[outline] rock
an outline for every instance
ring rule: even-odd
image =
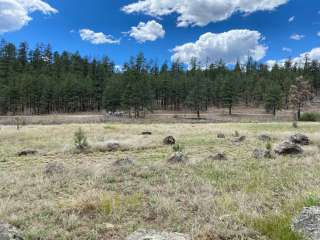
[[[257,159],[266,158],[272,158],[271,150],[263,149],[255,149],[253,152],[253,157]]]
[[[126,238],[126,240],[191,240],[191,238],[190,236],[186,234],[176,233],[163,232],[159,232],[152,230],[148,231],[146,230],[138,230]]]
[[[23,156],[34,155],[38,153],[36,150],[30,149],[26,149],[24,150],[23,150],[17,153],[18,156]]]
[[[167,163],[185,163],[189,160],[188,159],[182,152],[176,152],[174,153],[169,157],[167,161],[169,162]]]
[[[0,221],[0,240],[23,240],[23,239],[20,232],[14,227],[8,224],[2,223]]]
[[[129,166],[134,165],[134,160],[127,156],[126,157],[119,159],[113,163],[113,165],[118,166]]]
[[[217,138],[224,139],[225,137],[226,136],[222,133],[218,133],[217,136]]]
[[[232,140],[235,144],[239,144],[244,141],[246,140],[246,136],[239,136],[241,137],[236,137]]]
[[[297,134],[296,134],[290,137],[289,140],[293,143],[303,145],[309,145],[310,143],[310,142],[309,138],[305,135],[299,133]]]
[[[140,134],[144,135],[152,135],[152,132],[148,131],[145,131]]]
[[[272,139],[269,135],[265,134],[261,134],[263,135],[258,136],[258,139],[262,141],[271,141]]]
[[[115,151],[119,150],[121,146],[120,145],[118,142],[111,142],[107,143],[107,151]]]
[[[62,174],[65,172],[65,168],[63,164],[58,162],[51,162],[47,164],[44,169],[44,174],[48,176],[52,176]]]
[[[320,207],[318,206],[314,207],[304,208],[298,217],[294,218],[292,222],[292,230],[303,235],[309,240],[319,240],[320,238]]]
[[[240,133],[236,130],[233,135],[235,137],[239,137],[240,135]]]
[[[226,154],[221,152],[219,153],[217,153],[217,154],[213,156],[209,156],[209,159],[212,160],[216,161],[216,160],[220,161],[227,160]]]
[[[168,137],[164,138],[163,143],[166,145],[174,145],[176,142],[175,138],[172,136],[166,136]]]
[[[276,147],[274,151],[278,154],[280,155],[297,154],[303,153],[303,149],[298,145],[294,143],[288,141],[284,141],[286,142],[283,142]]]

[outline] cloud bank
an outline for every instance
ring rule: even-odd
[[[3,33],[20,30],[23,27],[29,23],[33,18],[29,15],[33,12],[38,11],[46,15],[54,14],[58,12],[57,10],[52,7],[48,4],[40,0],[0,0],[0,34]]]
[[[219,22],[227,19],[237,12],[239,13],[248,14],[258,11],[269,11],[275,9],[281,5],[285,4],[290,0],[140,0],[136,2],[123,7],[122,10],[128,14],[135,13],[141,13],[157,17],[168,15],[174,13],[178,14],[177,25],[181,27],[185,27],[191,25],[204,26],[212,22]]]
[[[194,57],[203,65],[209,63],[213,63],[222,60],[228,64],[236,63],[238,60],[242,62],[246,60],[250,55],[255,60],[261,60],[265,55],[268,48],[260,42],[264,39],[258,31],[253,31],[245,29],[241,30],[232,30],[227,32],[219,33],[218,34],[209,32],[200,36],[199,40],[193,43],[188,43],[178,46],[173,49],[172,61],[178,61],[189,64]]]

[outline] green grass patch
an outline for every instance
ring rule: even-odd
[[[252,227],[267,237],[272,240],[303,240],[303,238],[299,235],[295,233],[291,230],[291,224],[292,216],[290,215],[269,215],[271,216],[267,216],[260,218],[254,219],[252,223]]]

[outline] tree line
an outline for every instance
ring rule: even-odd
[[[34,49],[30,49],[27,43],[23,42],[18,46],[2,40],[0,44],[0,114],[37,114],[66,113],[90,111],[127,111],[131,117],[142,117],[146,112],[156,110],[187,110],[194,111],[200,118],[200,113],[213,106],[228,108],[230,115],[235,104],[242,104],[249,106],[264,106],[267,112],[275,113],[280,109],[288,109],[293,106],[300,110],[304,102],[313,95],[317,95],[320,88],[320,63],[306,56],[303,63],[297,63],[287,60],[283,66],[275,64],[271,69],[267,65],[256,62],[250,58],[243,64],[238,63],[233,66],[226,65],[222,60],[205,67],[193,59],[187,67],[178,61],[171,64],[166,62],[160,65],[154,61],[146,60],[142,53],[130,58],[128,62],[124,64],[121,71],[117,70],[114,63],[107,57],[97,60],[82,56],[78,53],[60,52],[53,52],[50,45],[38,44]]]

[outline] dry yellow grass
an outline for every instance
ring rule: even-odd
[[[147,228],[188,233],[195,239],[205,240],[213,239],[245,239],[299,239],[290,232],[288,225],[289,218],[300,210],[312,196],[316,199],[320,194],[320,155],[318,146],[320,142],[319,124],[313,123],[300,124],[299,129],[293,129],[291,123],[243,124],[98,124],[36,126],[25,126],[19,131],[13,126],[2,126],[0,132],[0,220],[13,224],[23,231],[26,239],[123,239],[137,228]],[[258,147],[265,147],[266,143],[257,140],[259,134],[266,133],[273,136],[272,145],[297,132],[303,132],[311,138],[312,145],[305,147],[304,155],[260,160],[252,158],[252,151]],[[166,159],[173,149],[162,144],[162,138],[172,134],[182,146],[189,159],[187,165],[177,165],[167,164]],[[93,150],[86,153],[75,154],[73,150],[73,134],[80,126],[87,134],[88,140]],[[48,178],[43,171],[45,164],[51,161],[63,163],[66,169],[63,174]],[[119,151],[111,152],[95,151],[109,141],[117,141],[123,146]],[[123,156],[129,156],[135,160],[134,166],[117,166],[112,163]],[[235,146],[231,140],[235,130],[247,136],[247,140],[239,146]],[[228,161],[209,161],[208,157],[220,151],[226,152]],[[17,157],[16,153],[23,149],[35,149],[40,152],[33,156]],[[226,133],[226,139],[216,139],[219,132]],[[141,136],[142,131],[152,131],[152,136]],[[276,228],[278,222],[284,228]]]

